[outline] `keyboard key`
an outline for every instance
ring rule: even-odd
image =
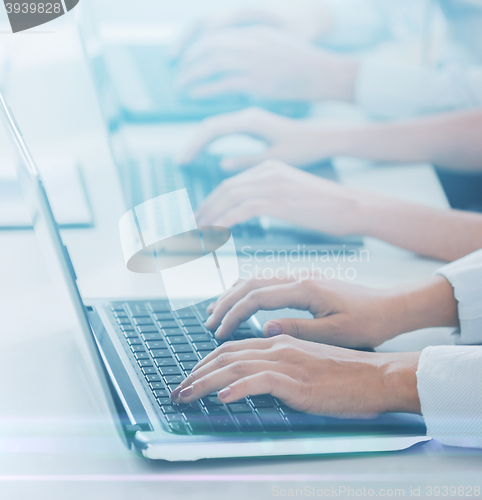
[[[165,341],[163,340],[148,340],[150,341],[146,341],[146,346],[147,346],[149,350],[156,349],[162,349],[167,348],[167,345]]]
[[[183,381],[185,377],[182,375],[168,375],[164,377],[164,378],[167,384],[171,385],[174,384],[179,384]]]
[[[192,347],[190,345],[186,344],[175,344],[171,346],[171,348],[176,354],[179,353],[192,353],[193,351]]]
[[[237,329],[240,330],[251,330],[251,327],[248,322],[242,322],[238,327]]]
[[[178,324],[177,321],[173,320],[165,320],[161,321],[157,321],[158,326],[162,328],[162,329],[177,328],[178,328]]]
[[[155,349],[150,351],[153,358],[172,358],[172,354],[169,349]]]
[[[193,352],[191,353],[182,353],[176,354],[176,356],[180,362],[191,361],[196,361],[196,364],[199,359],[195,353]]]
[[[162,331],[164,336],[167,337],[183,335],[183,333],[180,328],[163,328]]]
[[[269,395],[260,395],[258,396],[251,396],[250,399],[256,408],[271,408],[275,406],[274,401],[274,399]]]
[[[194,404],[181,404],[177,405],[179,411],[186,415],[202,414],[202,411],[200,407],[197,403],[192,403]]]
[[[124,337],[127,339],[134,338],[138,338],[138,336],[136,332],[132,330],[131,331],[127,331],[123,332]]]
[[[139,325],[136,327],[138,332],[142,334],[149,333],[159,333],[159,329],[153,324],[151,325]]]
[[[200,324],[200,322],[198,318],[184,318],[186,319],[181,319],[181,324],[184,326],[199,326]]]
[[[203,327],[199,326],[188,326],[190,327],[185,327],[186,332],[189,334],[198,334],[205,333],[205,329]]]
[[[165,312],[163,313],[157,313],[153,315],[155,320],[158,321],[162,322],[163,321],[174,321],[174,316],[170,313]]]
[[[120,328],[123,332],[134,331],[134,327],[130,324],[128,325],[120,325]]]
[[[160,375],[156,374],[150,374],[145,376],[148,382],[162,382],[162,379]]]
[[[119,325],[133,326],[132,325],[130,319],[126,317],[120,317],[116,320]]]
[[[137,360],[142,359],[150,359],[150,358],[147,352],[136,352],[134,355]]]
[[[135,353],[138,352],[145,352],[145,349],[143,345],[131,345],[131,351]]]
[[[209,423],[209,419],[204,415],[188,415],[188,424],[190,428],[193,433],[207,433],[211,431],[211,427]]]
[[[168,341],[171,345],[174,344],[189,344],[189,342],[186,337],[182,336],[171,336],[173,337],[168,337]]]
[[[189,372],[197,365],[197,361],[184,361],[186,362],[182,362],[181,365],[182,369]]]
[[[283,431],[289,428],[288,427],[285,421],[282,417],[276,410],[269,408],[258,408],[257,411],[259,417],[264,427],[268,431]]]
[[[127,339],[128,344],[131,345],[142,345],[142,341],[136,335],[135,337],[131,337]]]
[[[178,414],[178,410],[173,405],[169,404],[165,405],[162,405],[161,408],[164,414]]]
[[[208,335],[204,333],[202,334],[190,334],[189,337],[193,342],[206,342],[211,341],[211,337]]]
[[[206,321],[207,319],[210,315],[204,308],[200,308],[199,310],[198,308],[198,312],[203,321]]]
[[[159,390],[165,391],[166,390],[165,385],[162,381],[154,381],[150,383],[149,384],[152,390],[156,391]]]
[[[181,370],[176,366],[165,366],[159,368],[159,372],[164,376],[169,375],[181,375]]]
[[[232,335],[232,337],[236,340],[241,340],[249,338],[255,338],[256,336],[253,332],[246,330],[236,330]]]
[[[198,351],[198,355],[203,359],[207,356],[213,351],[211,350],[209,351]]]
[[[137,325],[154,325],[154,322],[151,317],[135,317],[134,319],[133,317],[133,322]]]
[[[179,421],[169,422],[169,426],[172,431],[176,433],[182,434],[186,434],[187,432],[185,424],[180,420]]]
[[[177,364],[174,358],[172,357],[170,358],[156,358],[154,361],[155,363],[159,368],[164,367],[172,366],[173,367],[177,366]]]
[[[114,310],[113,313],[114,317],[127,317],[127,315],[126,311],[122,308],[118,309],[120,310]]]
[[[176,313],[177,317],[181,319],[196,318],[196,316],[195,312],[191,309],[184,309],[186,310],[182,310],[176,311]]]
[[[114,312],[125,312],[124,308],[122,304],[114,304],[109,308]]]
[[[193,344],[196,350],[210,350],[210,351],[214,350],[215,346],[213,342],[212,341],[208,341],[206,342],[194,342],[194,344]]]
[[[237,428],[235,422],[230,415],[221,415],[209,418],[209,421],[213,428],[217,432],[237,432]]]
[[[150,304],[150,309],[155,313],[171,312],[171,309],[168,301],[151,301]]]
[[[152,367],[152,361],[149,359],[140,359],[139,361],[138,359],[138,364],[141,368],[144,367]]]
[[[131,316],[148,315],[148,311],[145,303],[137,302],[139,303],[132,302],[127,303],[127,308]]]
[[[207,396],[201,399],[201,400],[205,406],[221,406],[224,404],[222,403],[221,403],[217,396]]]
[[[222,405],[223,406],[215,405],[211,405],[206,407],[206,412],[207,410],[208,415],[228,415],[228,410]]]
[[[243,432],[262,432],[263,430],[262,426],[257,418],[254,414],[236,414],[235,419]]]
[[[164,406],[172,405],[172,402],[170,398],[166,392],[166,396],[162,397],[158,397],[157,400],[159,405]]]
[[[153,392],[157,399],[158,398],[165,398],[169,397],[169,393],[164,389],[157,389],[159,390],[154,390]]]
[[[145,333],[141,334],[141,336],[146,342],[153,341],[162,341],[164,340],[162,336],[159,332],[153,332],[149,333]]]
[[[283,410],[285,418],[291,426],[293,430],[297,431],[308,430],[320,429],[326,425],[326,421],[323,417],[315,415],[311,415],[294,411],[291,413],[287,413]]]
[[[230,411],[234,413],[252,413],[252,410],[250,406],[246,403],[232,403],[227,405]]]
[[[145,375],[157,374],[158,372],[156,367],[151,366],[147,366],[142,368],[142,371],[144,374]]]
[[[170,423],[175,422],[183,422],[183,419],[181,414],[177,413],[177,410],[176,413],[169,413],[165,414],[165,416],[166,420]]]

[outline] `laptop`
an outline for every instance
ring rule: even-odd
[[[84,16],[82,29],[88,31],[90,37],[95,38],[102,51],[102,57],[114,90],[118,98],[119,112],[123,120],[130,123],[152,123],[166,121],[198,120],[222,113],[233,112],[251,106],[259,106],[273,112],[292,117],[302,117],[308,114],[311,107],[309,103],[297,101],[277,101],[256,99],[244,94],[227,94],[215,98],[203,99],[190,99],[188,95],[179,90],[175,82],[177,74],[177,62],[170,56],[168,43],[153,42],[147,43],[134,43],[128,39],[114,40],[106,34],[98,20],[95,3],[85,0],[82,6],[83,12],[78,16]]]
[[[91,377],[93,387],[108,409],[123,441],[131,449],[145,458],[181,461],[209,458],[309,455],[313,454],[399,450],[428,439],[422,417],[405,414],[388,414],[376,418],[360,420],[330,418],[304,414],[293,410],[269,394],[249,397],[233,404],[223,405],[213,393],[190,405],[176,405],[170,399],[170,393],[190,372],[195,364],[217,347],[217,340],[203,325],[207,315],[204,304],[172,311],[167,300],[157,297],[150,300],[108,299],[84,300],[76,284],[75,271],[53,215],[48,197],[36,165],[17,126],[12,112],[0,93],[1,113],[18,153],[17,173],[31,216],[33,225],[54,281],[59,288],[59,307],[72,318],[71,328],[84,359],[86,371]],[[240,326],[229,340],[252,338],[260,336],[260,324],[253,318]]]
[[[130,79],[131,70],[126,70],[131,66],[119,63],[118,67],[123,69],[124,75],[113,71],[106,53],[111,50],[104,45],[98,34],[93,16],[86,16],[88,4],[78,6],[77,17],[78,31],[95,88],[102,116],[107,129],[112,155],[119,174],[127,209],[131,209],[139,204],[166,193],[183,188],[187,189],[193,208],[197,209],[205,198],[225,179],[229,176],[220,166],[220,158],[214,155],[204,154],[197,158],[192,165],[181,167],[171,153],[132,152],[129,148],[129,122],[126,118],[117,80]],[[263,217],[250,220],[231,229],[237,240],[239,248],[249,248],[254,252],[260,250],[334,248],[356,249],[363,245],[362,237],[354,235],[339,237],[307,229],[271,217]],[[330,161],[324,161],[311,167],[310,171],[314,174],[334,181],[338,180],[337,172]],[[165,88],[165,97],[170,102],[175,102],[169,91]],[[132,64],[139,63],[140,59],[131,53]],[[156,56],[151,55],[151,64],[157,67]],[[137,91],[133,89],[129,90],[134,98]]]

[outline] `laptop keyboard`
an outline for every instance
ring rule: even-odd
[[[183,434],[240,433],[286,432],[324,426],[324,417],[310,416],[294,411],[275,398],[269,395],[250,396],[234,403],[222,404],[215,393],[209,394],[197,402],[188,405],[172,403],[169,395],[191,371],[194,366],[218,346],[218,342],[210,331],[205,328],[204,322],[208,315],[203,307],[191,307],[172,312],[167,301],[133,301],[112,303],[107,307],[128,355],[144,382],[162,420],[170,431]],[[242,323],[229,340],[237,340],[256,337],[249,323]]]

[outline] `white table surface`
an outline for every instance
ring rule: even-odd
[[[0,455],[0,499],[46,498],[95,499],[167,498],[268,498],[276,494],[276,488],[371,488],[381,496],[380,488],[391,489],[402,488],[406,497],[419,487],[423,498],[427,486],[482,486],[482,452],[445,447],[433,441],[402,452],[303,458],[202,461],[195,463],[151,463],[134,455],[123,447],[90,386],[73,339],[65,329],[66,319],[59,310],[34,234],[30,231],[0,231],[0,238]],[[157,277],[129,274],[123,263],[117,232],[118,220],[124,211],[119,186],[108,150],[92,87],[70,32],[66,31],[35,36],[35,46],[20,50],[8,97],[34,156],[51,155],[52,151],[79,159],[84,167],[96,221],[96,228],[64,232],[84,294],[90,296],[157,295],[161,288]],[[414,281],[428,276],[441,264],[374,241],[367,241],[371,261],[356,264],[357,282],[378,286]],[[345,161],[342,171],[346,182],[405,196],[422,196],[434,204],[443,204],[443,197],[430,169],[418,167],[396,168],[389,176],[386,170],[368,170]],[[388,345],[385,349],[420,349],[429,343],[449,343],[448,331],[443,329],[408,334]],[[185,142],[194,129],[189,126],[177,129],[166,126],[154,132],[166,139],[170,133]],[[0,135],[0,157],[3,168],[8,162],[8,151],[3,131]]]

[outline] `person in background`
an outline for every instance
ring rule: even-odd
[[[272,310],[287,307],[309,311],[314,319],[279,319],[267,322],[263,330],[265,338],[224,343],[200,362],[170,396],[177,403],[189,403],[217,390],[222,403],[232,403],[248,395],[271,394],[295,410],[328,416],[368,418],[373,415],[388,412],[407,412],[423,414],[427,428],[427,434],[447,445],[471,447],[482,447],[482,347],[470,344],[482,344],[482,251],[477,251],[438,270],[436,276],[422,283],[385,290],[377,290],[341,282],[285,279],[253,280],[238,283],[207,308],[211,314],[206,323],[220,341],[225,339],[244,321],[259,310]],[[455,326],[455,342],[468,345],[427,347],[421,352],[382,353],[357,351],[349,348],[374,347],[406,331],[438,326]]]
[[[442,112],[473,109],[482,105],[482,0],[399,1],[395,0],[320,0],[300,5],[289,11],[243,10],[203,22],[195,31],[195,36],[188,36],[178,51],[179,85],[193,98],[211,98],[224,93],[246,93],[260,98],[315,101],[336,100],[354,103],[362,107],[370,116],[380,118],[407,118]],[[475,172],[453,172],[448,168],[438,168],[437,172],[453,208],[482,210],[482,174]],[[352,50],[361,48],[368,50],[404,31],[418,32],[423,41],[425,65],[383,60],[375,55],[355,55]],[[437,9],[443,14],[447,35],[439,56],[431,56],[431,49]],[[358,136],[343,136],[343,150],[355,156],[359,147]],[[364,136],[373,142],[364,142],[374,148],[384,142],[384,135],[377,135],[382,126],[368,130]],[[410,124],[414,124],[413,137],[420,131],[415,120],[404,123],[403,131],[409,133]],[[391,156],[398,162],[397,152],[406,149],[403,139],[400,147],[394,148]],[[384,156],[362,151],[360,156]],[[335,147],[342,146],[335,141]]]

